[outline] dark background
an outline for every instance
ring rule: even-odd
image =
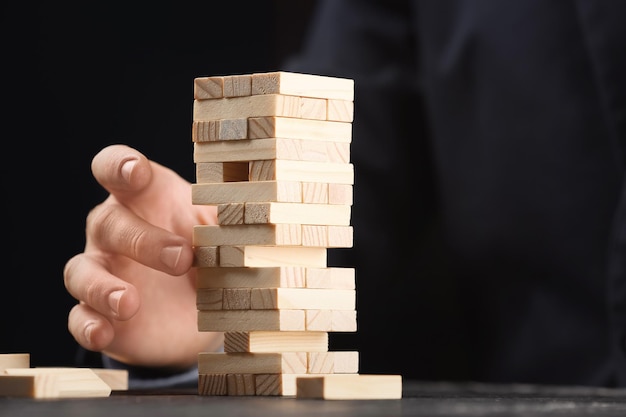
[[[124,143],[138,148],[150,158],[172,168],[191,181],[194,177],[191,135],[193,79],[200,76],[272,71],[280,69],[284,61],[298,51],[315,1],[256,1],[252,2],[204,2],[199,6],[183,5],[178,2],[150,3],[148,8],[117,7],[105,2],[88,2],[72,7],[55,2],[11,2],[2,7],[0,29],[2,81],[1,139],[2,233],[2,272],[0,276],[0,353],[30,353],[32,366],[60,366],[73,364],[76,346],[67,329],[67,314],[75,302],[65,291],[62,273],[65,262],[84,248],[84,220],[89,210],[107,196],[93,179],[90,170],[91,158],[104,146],[114,143]]]

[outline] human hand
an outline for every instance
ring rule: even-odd
[[[222,333],[199,332],[197,328],[195,273],[191,240],[193,226],[197,224],[217,224],[215,207],[193,205],[191,201],[191,185],[173,171],[147,158],[136,150],[124,145],[112,145],[101,150],[92,160],[92,172],[97,181],[109,192],[109,196],[89,212],[86,221],[86,243],[84,252],[69,259],[64,268],[65,289],[80,302],[71,309],[68,318],[68,329],[80,345],[89,350],[102,352],[116,360],[133,365],[184,368],[197,364],[197,354],[201,351],[218,350],[222,342]]]

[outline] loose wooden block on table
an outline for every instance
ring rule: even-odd
[[[0,354],[0,375],[7,368],[30,368],[30,353],[6,353],[4,354]]]
[[[111,392],[111,387],[90,368],[43,367],[41,368],[6,368],[0,378],[0,395],[34,398],[74,398],[97,397],[108,397]]]
[[[398,399],[402,399],[402,380],[401,375],[350,374],[349,374],[335,374],[323,376],[304,378],[298,378],[296,382],[297,387],[296,398],[306,398],[336,400],[353,400]]]
[[[328,332],[294,331],[255,331],[247,332],[236,331],[232,332],[225,332],[224,337],[224,351],[228,353],[231,352],[283,352],[314,351],[321,352],[328,351],[328,342],[329,344]]]

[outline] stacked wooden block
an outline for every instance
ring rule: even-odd
[[[193,228],[193,243],[196,255],[198,326],[199,331],[224,332],[224,352],[201,352],[199,358],[199,395],[295,395],[298,389],[306,393],[305,379],[322,386],[325,378],[338,375],[358,377],[359,356],[357,351],[329,351],[328,332],[356,332],[355,269],[327,266],[327,249],[352,247],[353,228],[350,224],[354,168],[350,161],[354,90],[350,79],[284,72],[195,78],[192,134],[197,181],[192,185],[192,204],[218,206],[218,225],[198,225]],[[399,376],[391,376],[394,395],[398,395]]]

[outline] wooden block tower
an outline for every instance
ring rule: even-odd
[[[400,375],[360,376],[358,351],[329,351],[328,332],[352,332],[357,331],[355,269],[327,266],[327,249],[352,247],[353,230],[350,224],[354,168],[350,161],[353,116],[354,82],[350,79],[286,72],[272,72],[237,75],[200,77],[195,79],[192,137],[197,180],[192,186],[192,204],[218,206],[218,225],[195,225],[193,233],[197,286],[198,330],[224,332],[224,352],[200,352],[198,359],[200,395],[260,395],[332,398],[336,396],[347,398],[398,398],[402,395]],[[361,387],[346,393],[335,387],[351,387]]]

